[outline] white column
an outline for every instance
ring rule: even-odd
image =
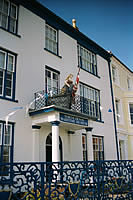
[[[61,122],[57,121],[53,121],[52,123],[51,121],[52,127],[52,162],[59,162],[60,161],[59,150],[59,123]]]
[[[92,129],[94,128],[89,127],[87,129],[86,127],[87,141],[87,151],[88,157],[88,161],[93,161],[94,160],[93,157],[93,147],[92,134]]]
[[[32,126],[33,140],[33,155],[32,153],[33,157],[33,161],[37,162],[38,160],[39,162],[39,131],[41,127],[36,125],[34,125]]]

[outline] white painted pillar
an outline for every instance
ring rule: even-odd
[[[87,141],[87,147],[88,161],[93,161],[94,160],[93,157],[94,159],[93,154],[93,147],[92,134],[92,130],[93,128],[92,127],[88,127],[87,129],[86,127]]]
[[[39,162],[39,133],[41,126],[33,125],[32,126],[33,140],[33,152],[32,157],[33,155],[33,161],[37,162],[38,160]]]
[[[59,148],[59,126],[60,122],[58,121],[53,121],[52,123],[51,121],[52,127],[52,162],[59,162],[60,161]]]

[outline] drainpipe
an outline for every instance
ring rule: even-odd
[[[116,125],[115,110],[114,98],[113,91],[112,81],[111,74],[111,65],[110,67],[111,59],[111,53],[108,60],[109,73],[110,81],[111,94],[112,98],[113,115],[114,121],[115,135],[116,140],[116,144],[117,158],[119,161],[119,151],[118,140],[117,129]]]

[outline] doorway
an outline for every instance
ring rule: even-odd
[[[52,162],[52,133],[51,133],[47,136],[46,141],[46,162]],[[59,137],[59,146],[60,160],[58,161],[63,161],[62,145],[62,141],[60,135]]]

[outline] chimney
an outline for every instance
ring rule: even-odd
[[[72,19],[72,24],[74,29],[75,28],[77,31],[78,29],[78,27],[76,25],[76,19]]]

